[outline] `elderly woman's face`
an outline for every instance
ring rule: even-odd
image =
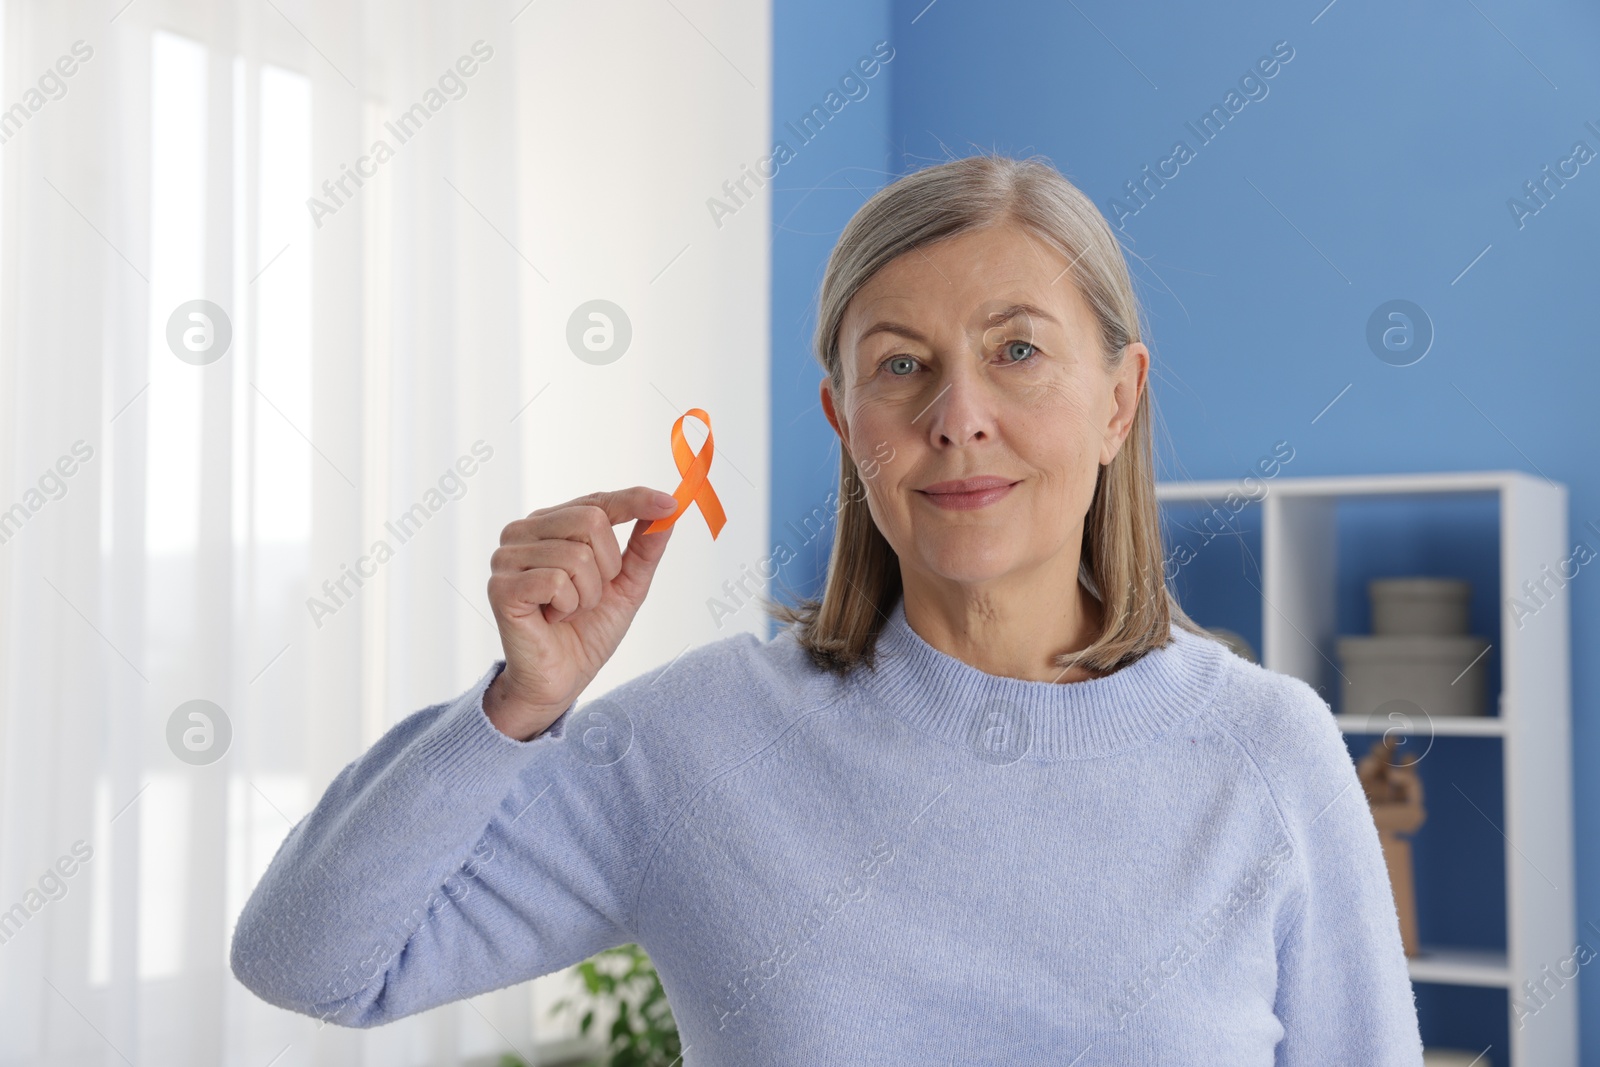
[[[1033,575],[1069,560],[1075,582],[1077,551],[1100,465],[1113,460],[1131,426],[1149,362],[1143,344],[1129,345],[1118,372],[1106,369],[1096,319],[1067,272],[1069,261],[1045,243],[1010,223],[977,230],[903,255],[887,264],[851,299],[838,336],[845,385],[839,397],[823,382],[822,406],[863,475],[871,516],[905,567],[966,584]]]

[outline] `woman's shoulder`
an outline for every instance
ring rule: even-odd
[[[1326,699],[1304,679],[1269,669],[1231,653],[1225,656],[1217,693],[1207,714],[1218,728],[1229,734],[1258,770],[1280,805],[1287,809],[1310,808],[1312,813],[1355,782],[1354,765],[1342,732]]]
[[[746,630],[689,647],[677,656],[624,684],[630,692],[652,691],[660,701],[694,703],[747,712],[758,706],[776,708],[804,706],[816,698],[825,699],[837,689],[830,675],[818,668],[788,628],[767,639]]]
[[[1267,668],[1230,650],[1219,658],[1222,664],[1215,705],[1231,722],[1263,728],[1272,726],[1300,730],[1326,725],[1336,728],[1328,702],[1316,689],[1299,677]]]
[[[816,666],[787,630],[768,639],[743,631],[690,646],[681,653],[577,706],[577,716],[605,712],[617,727],[626,731],[639,756],[651,762],[674,764],[694,777],[747,757],[792,726],[796,719],[838,697],[839,683]]]

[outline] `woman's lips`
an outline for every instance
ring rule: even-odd
[[[985,507],[1005,497],[1017,483],[1000,483],[973,490],[949,492],[937,492],[931,489],[918,491],[937,507],[949,510],[970,510]]]

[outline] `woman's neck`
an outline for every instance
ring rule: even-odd
[[[1086,648],[1100,634],[1103,622],[1101,605],[1080,581],[1073,580],[1073,595],[1054,595],[1038,592],[1036,587],[1024,593],[973,590],[961,587],[936,590],[914,581],[903,585],[904,609],[908,625],[931,646],[990,675],[1033,681],[1069,683],[1104,676],[1077,666],[1064,671],[1054,663],[1054,656]]]

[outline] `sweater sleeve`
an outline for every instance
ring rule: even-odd
[[[1289,800],[1288,817],[1293,847],[1300,857],[1297,899],[1286,906],[1278,938],[1278,986],[1275,1010],[1286,1032],[1276,1049],[1276,1067],[1323,1067],[1346,1064],[1367,1067],[1419,1067],[1423,1062],[1418,1019],[1391,885],[1372,813],[1341,733],[1327,704],[1307,684],[1296,682],[1298,698],[1284,723],[1300,734],[1301,752],[1275,761],[1280,772],[1300,781],[1279,783]]]
[[[567,733],[572,708],[529,742],[518,741],[498,731],[483,712],[483,693],[506,664],[500,659],[461,697],[408,715],[335,777],[312,811],[292,828],[241,912],[231,946],[231,967],[240,982],[271,1004],[349,1027],[373,1027],[438,1005],[548,974],[631,939],[629,911],[649,840],[647,822],[623,772],[574,752]],[[585,744],[595,724],[585,722]]]

